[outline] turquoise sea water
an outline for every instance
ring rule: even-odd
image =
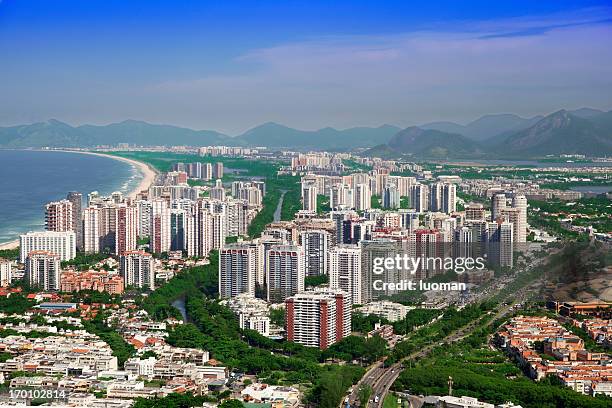
[[[140,171],[127,163],[109,158],[68,152],[46,151],[0,150],[0,243],[17,239],[22,232],[44,230],[44,206],[47,202],[65,198],[69,190],[82,192],[84,204],[88,193],[96,190],[103,194],[108,194],[114,191],[130,192],[138,185],[142,177]]]

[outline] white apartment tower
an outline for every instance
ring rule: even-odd
[[[527,208],[528,204],[525,196],[520,194],[514,196],[512,202],[512,207],[519,210],[518,221],[515,227],[515,241],[519,243],[525,243],[527,240]]]
[[[421,184],[415,184],[410,186],[410,207],[415,209],[418,213],[422,213],[426,211],[428,207],[428,186]]]
[[[257,270],[257,263],[256,254],[254,248],[247,244],[238,243],[228,245],[220,250],[219,261],[219,294],[221,298],[232,298],[242,294],[255,295],[255,283]]]
[[[330,270],[329,274],[330,288],[339,289],[349,294],[353,304],[362,304],[361,287],[361,248],[357,245],[340,245],[333,248],[330,252]]]
[[[363,211],[367,210],[371,208],[371,192],[370,187],[364,183],[360,183],[355,186],[354,191],[354,206],[355,210],[359,211]]]
[[[322,230],[307,230],[300,233],[300,241],[304,251],[304,266],[306,276],[313,276],[326,275],[328,272],[328,263],[329,249],[331,245],[329,232]]]
[[[155,289],[155,280],[154,261],[152,255],[143,251],[127,251],[120,256],[120,273],[126,287],[131,286],[153,290]]]
[[[317,212],[317,195],[318,193],[316,185],[308,183],[302,185],[302,194],[303,210],[311,212]]]
[[[70,231],[61,232],[49,231],[43,232],[29,232],[20,236],[20,262],[24,262],[30,252],[37,251],[46,251],[59,256],[61,261],[68,261],[72,259],[76,256],[76,237],[74,232]]]
[[[305,277],[304,262],[304,251],[301,246],[293,245],[273,245],[267,252],[265,265],[266,269],[267,299],[270,302],[282,302],[288,297],[304,290],[304,281]]]

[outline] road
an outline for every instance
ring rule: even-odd
[[[361,386],[367,385],[372,387],[372,394],[366,406],[372,408],[382,408],[384,400],[392,385],[401,373],[404,367],[402,362],[398,362],[389,367],[383,367],[383,362],[378,362],[371,367],[357,385],[354,386],[348,401],[351,407],[358,406],[359,402],[358,393]],[[438,342],[431,344],[403,359],[408,360],[419,359],[427,356],[433,348],[444,343],[450,343],[463,340],[466,337],[478,326],[479,319],[457,330]],[[503,306],[490,321],[492,322],[501,318],[511,312],[516,304],[523,303],[528,299],[528,294],[535,284],[531,284],[510,295],[514,298],[513,303]],[[542,263],[541,259],[533,263],[530,268]],[[379,397],[378,401],[374,402],[375,395]]]

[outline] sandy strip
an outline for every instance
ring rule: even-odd
[[[2,243],[0,245],[0,250],[4,250],[13,249],[17,248],[19,245],[19,240],[15,240],[13,241]]]
[[[89,154],[109,158],[126,162],[137,168],[143,176],[142,180],[135,189],[128,193],[128,198],[135,198],[139,192],[148,190],[149,188],[154,182],[158,173],[154,168],[145,163],[135,160],[108,154],[93,152],[73,150],[44,150],[47,151],[62,151],[72,153]],[[19,247],[19,240],[16,240],[8,242],[0,243],[0,250],[13,249]]]
[[[128,163],[137,168],[143,176],[142,180],[137,187],[126,195],[130,198],[135,198],[138,193],[148,190],[149,188],[154,182],[158,173],[154,168],[147,164],[136,160],[118,156],[95,152],[72,150],[62,150],[68,152],[92,155],[114,159]]]

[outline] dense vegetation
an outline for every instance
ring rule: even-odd
[[[1,311],[7,314],[22,314],[34,306],[36,302],[29,300],[23,295],[19,293],[14,293],[7,297],[0,297],[0,311]]]
[[[235,315],[227,308],[214,299],[217,295],[218,253],[211,253],[209,265],[186,269],[143,300],[143,306],[155,319],[163,319],[168,316],[177,316],[179,311],[170,304],[182,296],[185,300],[189,323],[176,326],[169,331],[168,343],[175,346],[201,348],[210,351],[211,356],[231,368],[243,372],[257,375],[266,382],[272,384],[308,384],[312,386],[309,398],[316,400],[322,398],[339,403],[349,385],[338,391],[338,383],[331,381],[331,377],[324,374],[339,369],[319,365],[325,358],[319,350],[284,341],[274,341],[254,331],[240,329]],[[344,376],[348,381],[359,377],[360,367],[347,366],[335,374]],[[329,394],[334,392],[338,393],[332,398]]]
[[[487,347],[488,338],[501,323],[497,321],[490,325],[483,326],[461,342],[436,348],[430,356],[405,369],[393,386],[398,391],[409,390],[412,394],[433,395],[446,395],[448,391],[448,378],[453,377],[454,395],[472,396],[489,403],[500,404],[509,401],[527,408],[546,408],[569,407],[600,408],[612,406],[612,399],[604,397],[595,398],[579,394],[551,379],[535,382],[523,376],[520,370],[500,352]]]
[[[12,260],[16,260],[19,258],[20,252],[19,247],[12,249],[10,249],[0,250],[0,258],[8,259]]]

